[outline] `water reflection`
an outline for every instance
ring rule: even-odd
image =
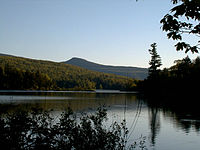
[[[200,147],[200,143],[196,141],[200,138],[200,118],[199,105],[192,103],[184,101],[180,103],[173,103],[176,101],[171,98],[167,100],[161,97],[157,98],[144,98],[137,94],[117,93],[84,93],[46,92],[42,92],[36,93],[32,92],[14,93],[0,93],[0,113],[2,114],[6,112],[14,112],[18,110],[30,110],[34,107],[35,108],[40,108],[44,110],[49,110],[53,109],[55,116],[70,106],[74,111],[79,112],[89,112],[93,111],[98,107],[103,105],[107,106],[108,110],[108,116],[111,122],[117,119],[120,123],[125,118],[127,122],[127,126],[129,130],[128,140],[132,143],[136,139],[142,135],[147,137],[148,141],[145,142],[149,150],[150,149],[197,149]],[[174,137],[179,137],[179,139],[172,140]],[[179,143],[186,143],[186,146]],[[168,145],[169,142],[172,146]]]
[[[149,124],[151,132],[150,139],[151,137],[151,143],[154,147],[155,145],[156,138],[159,133],[161,127],[160,122],[160,113],[158,108],[149,108]]]
[[[160,111],[161,111],[164,117],[172,121],[176,127],[177,128],[179,128],[187,133],[194,130],[199,133],[200,129],[200,121],[199,102],[197,101],[193,101],[192,98],[190,99],[183,97],[180,96],[180,97],[175,96],[170,98],[153,97],[146,99],[147,104],[149,109],[150,109],[150,116],[149,114],[150,120],[150,124],[151,126],[155,126],[153,127],[151,127],[152,131],[152,133],[154,132],[154,128],[157,130],[159,130],[160,126],[160,116],[159,118]],[[157,131],[155,131],[155,132],[159,132]]]
[[[196,132],[200,132],[200,114],[199,112],[194,114],[185,110],[181,110],[184,112],[177,111],[173,112],[175,111],[171,111],[167,110],[169,111],[164,110],[163,112],[165,117],[170,118],[171,121],[172,119],[172,122],[175,122],[176,128],[183,130],[185,133],[189,133],[191,131],[195,130]]]
[[[28,110],[32,107],[36,108],[40,108],[44,110],[50,110],[52,109],[56,111],[62,111],[66,109],[67,107],[71,107],[74,111],[85,111],[89,109],[95,109],[100,106],[104,105],[109,106],[119,107],[124,108],[125,104],[125,99],[127,104],[131,104],[138,99],[137,98],[135,94],[119,94],[87,93],[65,93],[61,92],[61,93],[56,92],[56,93],[51,92],[45,93],[39,92],[41,93],[8,93],[11,95],[0,95],[0,103],[1,111],[5,110],[6,111],[11,111],[14,109]],[[133,103],[133,107],[134,109],[134,105]]]

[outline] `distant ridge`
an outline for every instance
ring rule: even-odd
[[[16,56],[5,54],[0,53],[0,56],[7,56],[12,57],[16,57]]]
[[[89,61],[81,58],[73,57],[73,58],[67,61],[61,63],[63,63],[68,64],[76,66],[93,71],[95,71],[105,73],[109,73],[122,76],[128,77],[136,79],[142,80],[146,78],[148,74],[148,70],[147,68],[133,67],[118,66],[104,65],[92,62]],[[4,56],[15,57],[23,58],[25,57],[13,56],[15,55],[4,54],[0,53],[0,56]]]
[[[124,76],[136,79],[138,79],[142,80],[146,78],[148,74],[148,70],[147,68],[133,67],[115,66],[105,65],[99,64],[92,62],[86,60],[81,58],[73,57],[73,58],[67,61],[66,61],[62,63],[69,64],[81,67],[89,70],[101,72],[106,73],[111,73],[117,75]]]

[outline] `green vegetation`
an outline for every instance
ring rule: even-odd
[[[0,56],[0,89],[6,90],[7,89],[16,89],[14,90],[20,89],[43,90],[84,90],[105,89],[109,89],[124,90],[128,88],[133,88],[135,85],[133,79],[125,77],[115,75],[96,72],[85,69],[79,67],[66,64],[47,61],[37,60],[18,57]]]
[[[39,71],[35,72],[31,72],[27,70],[28,71],[23,71],[17,68],[17,69],[8,66],[4,67],[0,66],[0,89],[8,89],[13,90],[17,89],[21,90],[26,89],[45,90],[49,90],[53,88],[54,85],[52,81],[47,74],[40,73]]]

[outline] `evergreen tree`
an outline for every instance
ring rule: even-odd
[[[149,68],[149,77],[152,78],[156,77],[158,74],[160,70],[158,68],[162,65],[161,60],[161,58],[158,54],[156,50],[157,45],[155,44],[157,43],[153,43],[152,45],[151,43],[151,49],[149,49],[149,53],[151,54],[151,59],[149,63],[150,67]]]

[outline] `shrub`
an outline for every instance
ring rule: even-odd
[[[97,150],[108,149],[115,149],[120,150],[125,149],[127,141],[126,139],[128,132],[126,125],[124,120],[120,125],[116,121],[108,128],[103,124],[107,119],[107,114],[105,108],[98,108],[97,112],[92,114],[82,114],[79,118],[70,108],[63,112],[58,120],[50,116],[50,112],[45,112],[40,110],[34,109],[30,112],[24,111],[19,111],[11,114],[7,114],[1,115],[0,122],[0,146],[4,149],[11,150],[38,150],[42,149],[49,150],[69,150],[73,149],[80,150],[86,150],[93,149]]]

